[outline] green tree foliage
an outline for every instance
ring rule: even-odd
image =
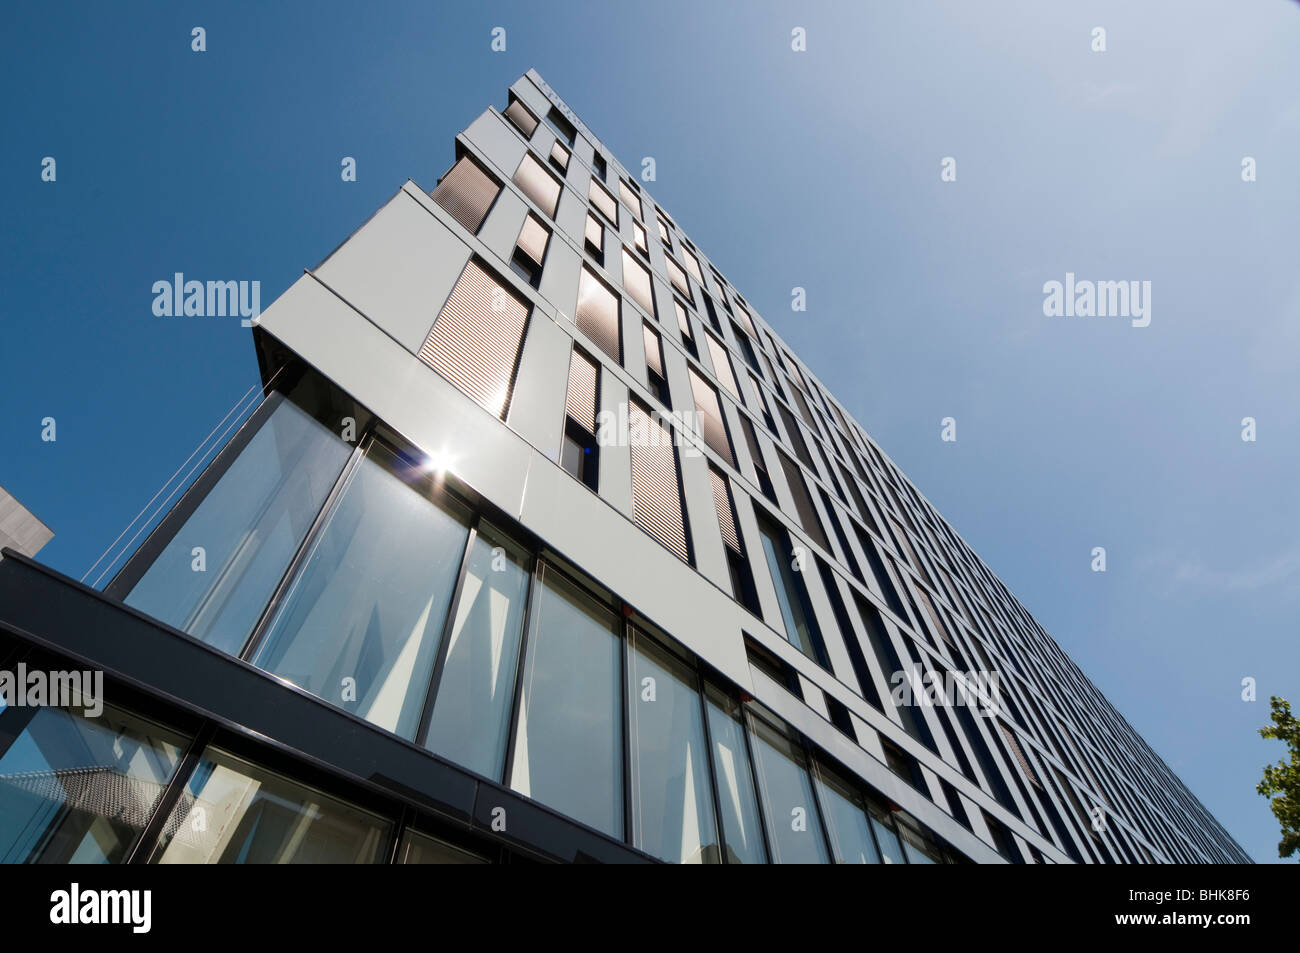
[[[1282,838],[1278,846],[1279,857],[1288,858],[1300,850],[1300,723],[1292,713],[1290,704],[1284,699],[1273,695],[1270,699],[1272,725],[1258,730],[1263,738],[1283,741],[1289,748],[1290,761],[1283,760],[1265,767],[1263,780],[1257,785],[1257,792],[1270,799],[1271,809],[1281,826]]]

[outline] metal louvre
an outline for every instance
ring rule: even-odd
[[[666,376],[663,367],[659,335],[647,324],[643,324],[643,339],[646,355],[647,367],[662,378]]]
[[[693,296],[690,290],[689,284],[685,273],[673,258],[665,257],[666,266],[670,280],[674,286],[679,291],[690,300],[693,300]]]
[[[807,485],[797,464],[778,449],[778,455],[792,495],[801,524],[810,537],[828,551],[830,548],[808,492]]]
[[[603,238],[604,228],[594,216],[588,213],[586,217],[585,230],[584,236],[586,241],[590,243],[599,251],[603,252]]]
[[[555,211],[562,186],[536,159],[531,153],[527,153],[524,157],[515,173],[513,180],[530,199],[550,217],[554,218]]]
[[[638,220],[642,217],[642,210],[640,198],[621,178],[619,182],[620,198]]]
[[[526,217],[517,240],[518,247],[537,265],[541,266],[550,235],[549,231],[540,220],[530,213]]]
[[[742,551],[733,513],[729,487],[725,475],[710,465],[709,472],[714,504],[717,512],[721,534],[725,544],[739,555]]]
[[[567,171],[567,167],[570,156],[569,151],[557,140],[553,145],[550,155],[551,160],[557,164],[561,169]]]
[[[725,347],[710,334],[705,335],[714,369],[714,374],[725,389],[738,401],[741,399]]]
[[[1036,774],[1027,759],[1014,732],[1001,721],[996,722],[1002,731],[1008,744],[1026,777],[1032,784],[1041,790],[1042,786],[1038,779]]]
[[[468,157],[462,157],[437,185],[430,197],[471,233],[477,233],[489,209],[500,191],[501,186]]]
[[[623,283],[630,296],[649,314],[655,314],[651,284],[650,274],[634,257],[627,248],[623,248]]]
[[[538,119],[518,100],[513,100],[507,108],[504,115],[509,118],[526,138],[530,138],[538,125]]]
[[[572,351],[569,373],[569,382],[566,400],[566,410],[568,417],[594,437],[596,433],[598,364],[576,348]]]
[[[702,434],[706,443],[727,462],[734,466],[734,461],[726,431],[720,403],[716,390],[702,378],[692,367],[689,371],[692,390],[697,411],[701,419]]]
[[[616,363],[621,363],[621,327],[618,297],[605,286],[588,268],[584,267],[580,281],[575,319],[578,328],[594,342]]]
[[[589,187],[589,201],[603,213],[614,223],[618,222],[617,206],[612,196],[593,178]]]
[[[635,522],[684,561],[690,562],[679,486],[676,456],[671,434],[637,402],[628,402],[629,415],[633,512]]]
[[[508,405],[529,307],[475,261],[469,261],[418,354],[421,359],[486,409],[502,418]]]

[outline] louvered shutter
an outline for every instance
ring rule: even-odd
[[[488,211],[500,190],[500,185],[468,157],[462,157],[442,179],[431,194],[432,199],[442,207],[465,228],[472,233],[477,233]]]
[[[613,222],[618,223],[616,203],[611,195],[592,178],[589,188],[589,201],[595,206]]]
[[[638,403],[629,402],[629,411],[631,470],[634,521],[646,531],[684,561],[690,561],[679,486],[676,456],[671,434]]]
[[[550,155],[551,159],[563,170],[567,170],[567,166],[570,156],[569,151],[557,141],[553,145]]]
[[[588,213],[586,217],[585,232],[585,240],[593,245],[598,251],[603,252],[603,237],[604,229],[594,216]]]
[[[541,266],[550,234],[549,230],[534,215],[528,214],[519,234],[517,245],[539,268]]]
[[[734,461],[727,436],[721,408],[716,391],[692,369],[690,369],[691,386],[705,442],[727,462],[734,465]]]
[[[652,315],[655,313],[649,272],[636,260],[628,250],[623,248],[623,283],[630,296],[648,313]]]
[[[589,269],[584,267],[580,281],[575,320],[579,329],[601,348],[614,362],[621,362],[621,341],[618,297],[605,286]]]
[[[462,273],[419,353],[420,358],[490,412],[501,418],[507,408],[529,308],[506,288],[504,284],[475,261],[471,261]]]
[[[540,164],[532,154],[528,153],[523,158],[514,176],[514,181],[529,198],[550,217],[554,218],[555,209],[561,189],[560,183]]]
[[[623,180],[619,181],[620,196],[623,202],[638,220],[642,216],[641,203],[640,198]]]
[[[693,298],[686,276],[679,265],[672,258],[665,258],[666,266],[670,280],[674,286],[680,292],[689,300],[693,300]]]
[[[738,554],[742,552],[733,512],[731,496],[726,476],[714,467],[710,467],[709,471],[714,503],[724,544]]]
[[[683,261],[686,268],[702,287],[704,282],[697,258],[688,250],[683,249]]]
[[[506,109],[505,114],[523,134],[526,138],[530,138],[538,125],[538,120],[531,113],[519,100],[513,100]]]
[[[594,437],[596,433],[598,364],[575,347],[571,355],[568,392],[566,399],[566,410],[568,417]]]

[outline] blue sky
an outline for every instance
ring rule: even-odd
[[[1296,169],[1300,168],[1300,4],[1285,0],[1226,3],[888,3],[828,5],[608,4],[240,4],[22,5],[3,14],[0,279],[6,413],[0,415],[0,483],[56,530],[41,560],[79,578],[258,376],[250,334],[236,319],[155,318],[151,285],[180,271],[199,279],[259,279],[264,308],[411,178],[428,189],[452,161],[454,135],[533,66],[627,165],[655,156],[653,194],[874,437],[1257,861],[1276,859],[1277,825],[1253,786],[1282,745],[1257,738],[1272,692],[1300,702],[1300,508],[1294,486],[1300,469],[1300,283]],[[1082,279],[1151,281],[1151,326],[1136,329],[1123,319],[1044,317],[1042,285],[1070,272]],[[340,181],[341,157],[357,157],[358,182]],[[507,51],[490,52],[490,29],[507,28]],[[1107,548],[1107,572],[1090,571],[1092,547]],[[206,28],[207,52],[190,51],[191,27]],[[808,311],[790,310],[792,287],[807,288]],[[940,441],[940,419],[956,418],[957,442]],[[792,27],[807,29],[807,52],[790,51]],[[42,157],[57,159],[57,182],[40,181]],[[40,441],[43,417],[57,419],[57,442]],[[956,158],[957,181],[940,182],[940,161]],[[1258,702],[1241,701],[1244,677],[1257,678]],[[1242,157],[1256,158],[1257,182],[1241,181]],[[1244,416],[1257,419],[1257,441],[1240,440]],[[1106,28],[1107,52],[1090,50],[1095,26]]]

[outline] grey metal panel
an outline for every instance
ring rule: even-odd
[[[624,434],[619,434],[619,439],[599,445],[598,478],[600,496],[616,509],[630,518],[633,512],[631,461],[630,449]],[[601,373],[599,401],[602,414],[613,414],[615,420],[626,421],[628,416],[628,387],[605,367]]]
[[[581,258],[573,247],[553,235],[542,276],[539,290],[542,297],[560,311],[571,327],[575,314],[581,265]],[[564,365],[567,370],[567,360]]]
[[[399,192],[367,223],[319,267],[314,274],[414,354],[419,351],[442,306],[471,254],[467,245],[405,192]]]
[[[522,225],[527,213],[527,204],[511,189],[507,188],[502,191],[479,231],[478,237],[502,262],[509,262],[513,255],[513,251]]]
[[[510,87],[510,91],[526,105],[539,119],[543,119],[551,107],[550,99],[530,80],[525,76],[514,82]]]
[[[562,192],[555,219],[557,227],[575,244],[581,247],[585,240],[585,233],[587,206],[573,189],[566,187]]]
[[[53,531],[20,503],[16,498],[0,487],[0,548],[10,548],[28,557],[32,557],[44,547],[54,535]]]
[[[507,181],[512,177],[527,148],[513,124],[490,109],[477,119],[461,135],[477,149],[496,169],[501,178]]]
[[[689,444],[678,448],[684,493],[697,570],[726,593],[730,593],[730,576],[719,528],[707,463],[704,457]]]
[[[565,403],[572,338],[550,319],[535,310],[530,320],[513,390],[521,399],[512,400],[507,419],[508,425],[551,460],[558,460],[565,410]]]

